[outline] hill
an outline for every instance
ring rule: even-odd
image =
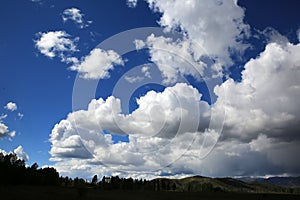
[[[289,188],[300,188],[300,177],[279,177],[261,178],[253,178],[245,177],[243,178],[237,179],[246,182],[252,182],[267,183],[282,187]]]
[[[300,194],[300,188],[283,187],[279,185],[271,183],[273,182],[253,181],[244,181],[231,178],[214,178],[198,176],[193,176],[195,177],[191,177],[180,179],[174,179],[160,178],[152,180],[156,182],[156,190],[161,191],[168,191],[170,190],[182,192],[233,192],[254,193],[291,193]],[[284,183],[282,180],[281,182],[283,185]],[[276,179],[270,179],[273,180],[278,180]]]

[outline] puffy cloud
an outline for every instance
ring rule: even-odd
[[[28,154],[24,152],[23,148],[20,144],[16,149],[13,150],[13,153],[15,153],[17,155],[18,159],[23,159],[24,161],[28,161],[29,159],[29,158]],[[7,153],[5,150],[0,149],[0,153],[4,154],[5,155],[10,154],[8,153],[12,153],[12,152]]]
[[[299,130],[298,126],[300,118],[299,112],[300,110],[299,104],[300,92],[299,93],[300,84],[299,80],[300,74],[300,61],[298,56],[300,52],[300,44],[295,45],[288,43],[285,44],[271,43],[266,46],[265,51],[260,54],[257,58],[251,60],[245,65],[245,69],[242,73],[242,82],[234,82],[231,78],[221,85],[215,88],[215,92],[219,96],[217,101],[214,106],[216,113],[219,108],[225,109],[227,117],[225,120],[225,124],[223,137],[231,137],[243,140],[250,140],[256,138],[260,133],[264,133],[271,137],[277,137],[288,140],[299,138],[298,134]],[[225,94],[221,94],[220,90],[226,91]]]
[[[174,42],[172,38],[168,38],[161,36],[157,37],[152,33],[145,41],[135,40],[135,45],[137,49],[147,47],[149,48],[149,52],[151,57],[151,61],[155,63],[158,67],[162,74],[164,78],[164,83],[173,84],[181,80],[186,75],[191,75],[199,79],[203,73],[206,66],[203,62],[193,56],[190,40],[178,40]]]
[[[16,133],[16,131],[11,131],[9,134],[9,136],[12,137],[10,138],[15,137]]]
[[[143,66],[141,70],[145,77],[150,78],[151,78],[151,76],[150,67],[148,66]]]
[[[10,140],[14,137],[15,137],[16,133],[16,131],[12,130],[14,131],[9,131],[9,129],[7,125],[2,121],[8,117],[8,115],[6,114],[1,114],[0,117],[0,139],[4,137],[9,137],[9,141]],[[9,102],[3,107],[9,111],[13,112],[14,111],[18,109],[18,107],[16,103],[12,102]],[[21,119],[18,112],[17,117],[18,115]]]
[[[65,22],[69,20],[70,20],[74,22],[81,28],[83,28],[88,27],[88,23],[92,23],[91,21],[85,22],[85,20],[83,18],[84,14],[82,14],[80,10],[77,8],[68,8],[70,9],[65,9],[63,12],[62,18],[64,22]]]
[[[260,55],[246,63],[240,83],[229,79],[220,85],[215,87],[215,92],[218,96],[217,102],[210,106],[204,102],[200,101],[201,95],[195,88],[181,83],[172,87],[168,87],[162,92],[150,91],[144,96],[137,99],[138,108],[128,115],[122,114],[120,100],[114,97],[110,97],[104,101],[103,99],[92,100],[87,110],[76,111],[70,114],[53,128],[50,140],[52,144],[51,153],[53,160],[57,162],[55,167],[66,175],[70,175],[67,169],[74,168],[74,173],[86,173],[89,177],[94,174],[111,175],[119,175],[149,178],[166,174],[182,176],[196,174],[200,174],[208,176],[217,176],[278,175],[286,173],[293,175],[299,175],[300,161],[289,156],[300,150],[299,125],[299,115],[300,61],[298,57],[300,50],[300,44],[287,44],[270,43]],[[218,117],[225,110],[226,114],[224,124],[223,132],[218,143],[219,133],[214,126],[210,126],[208,120],[213,116]],[[128,142],[113,143],[111,132],[123,135],[128,134]],[[104,135],[103,130],[108,131]]]
[[[176,30],[181,29],[191,41],[191,46],[194,55],[197,59],[206,54],[214,58],[224,65],[229,66],[232,62],[230,56],[233,51],[241,52],[248,46],[242,43],[242,38],[249,36],[249,26],[243,22],[244,14],[244,10],[237,5],[237,1],[232,0],[226,1],[215,0],[207,2],[202,0],[177,1],[171,0],[148,0],[149,6],[155,11],[162,13],[159,24],[167,30]]]
[[[0,138],[5,136],[9,133],[8,128],[4,123],[0,122]]]
[[[136,49],[139,50],[145,47],[146,45],[144,41],[136,39],[137,40],[133,40],[135,41],[133,42],[135,46]]]
[[[90,159],[79,159],[73,158],[63,159],[54,166],[65,175],[76,176],[83,173],[90,177],[94,174],[103,175],[113,175],[130,176],[140,178],[152,178],[166,174],[171,177],[177,174],[177,178],[196,174],[215,177],[226,176],[244,176],[255,175],[260,176],[273,174],[274,175],[279,175],[287,172],[291,175],[298,175],[300,163],[290,156],[294,152],[299,152],[299,141],[285,142],[279,142],[264,136],[259,137],[253,140],[249,143],[242,143],[236,140],[220,141],[213,149],[208,156],[204,157],[206,149],[211,147],[202,146],[204,140],[213,140],[213,137],[218,137],[212,132],[203,133],[185,133],[175,138],[172,142],[166,138],[150,137],[152,138],[130,138],[130,143],[122,142],[112,144],[104,148],[98,146],[95,150],[94,158]],[[254,147],[264,147],[264,149],[258,149]]]
[[[138,0],[127,0],[127,3],[128,7],[133,8],[135,8],[137,6]]]
[[[4,137],[8,137],[6,136],[10,137],[10,139],[14,137],[15,137],[16,133],[15,131],[9,131],[7,124],[6,126],[0,119],[0,139]]]
[[[8,115],[6,114],[1,114],[0,117],[0,139],[5,137],[9,137],[10,140],[11,138],[15,137],[16,133],[15,131],[9,131],[8,125],[4,124],[3,119],[7,118]],[[5,106],[4,107],[4,108],[10,111],[14,111],[17,110],[17,106],[16,103],[10,102]]]
[[[182,33],[181,37],[169,38],[162,36],[158,37],[152,34],[145,41],[139,40],[134,41],[136,49],[149,48],[149,52],[151,59],[158,67],[164,78],[164,84],[173,84],[177,82],[183,82],[186,76],[190,75],[199,80],[203,77],[207,80],[210,79],[214,80],[223,77],[225,68],[232,66],[233,62],[231,58],[233,56],[241,55],[250,45],[243,43],[243,39],[250,37],[250,27],[243,22],[244,16],[244,9],[238,6],[236,1],[232,0],[226,1],[213,0],[208,3],[203,1],[194,0],[186,1],[166,0],[168,1],[156,0],[148,0],[149,6],[153,10],[162,14],[159,23],[167,31],[171,31],[175,30]]]
[[[76,49],[76,44],[75,44],[79,39],[78,37],[73,39],[71,39],[69,34],[68,34],[64,31],[50,31],[45,33],[39,32],[38,35],[39,39],[35,40],[35,45],[38,50],[44,55],[50,58],[53,58],[57,56],[61,58],[63,62],[69,55],[69,54],[79,50]]]
[[[144,96],[137,100],[138,108],[128,115],[121,114],[121,101],[113,96],[109,97],[105,100],[101,98],[97,100],[92,100],[89,105],[87,110],[81,110],[69,114],[67,120],[63,120],[58,124],[54,128],[51,135],[51,141],[55,141],[61,138],[67,132],[71,134],[75,133],[76,131],[86,130],[97,133],[103,130],[118,134],[128,134],[144,136],[150,136],[153,134],[160,134],[164,133],[166,137],[171,134],[181,133],[193,130],[196,131],[198,126],[198,122],[194,127],[190,120],[183,120],[188,116],[198,121],[199,114],[197,111],[201,108],[204,114],[208,108],[208,104],[199,100],[201,96],[195,88],[182,83],[166,89],[161,93],[150,91]],[[179,125],[181,126],[179,130]]]
[[[5,105],[5,109],[12,111],[18,110],[17,109],[17,104],[13,102],[8,102],[6,106]]]
[[[79,135],[73,135],[69,137],[62,141],[57,141],[57,143],[51,149],[50,154],[51,154],[56,157],[63,157],[90,158],[92,157],[88,151],[83,144],[81,140]]]
[[[193,132],[198,131],[201,120],[209,117],[209,107],[207,103],[200,101],[201,96],[196,89],[186,84],[181,83],[174,86],[166,88],[162,93],[151,91],[144,96],[137,100],[138,108],[129,115],[125,115],[121,113],[120,100],[111,96],[104,101],[104,99],[92,100],[87,110],[81,110],[70,113],[66,119],[55,125],[52,131],[50,140],[52,147],[50,152],[53,160],[72,158],[84,158],[89,159],[92,164],[104,163],[112,167],[121,165],[122,170],[132,170],[131,167],[138,171],[138,166],[144,171],[159,167],[158,163],[163,161],[162,165],[166,165],[172,162],[173,159],[183,154],[185,149],[178,149],[169,159],[148,155],[147,152],[153,152],[169,143],[173,139],[174,146],[180,142],[176,137],[188,132]],[[130,143],[113,143],[111,134],[102,134],[103,131],[123,135],[128,133]],[[170,148],[165,148],[161,151],[172,152]],[[191,136],[187,138],[191,144],[193,137]],[[188,144],[180,145],[188,148]],[[140,152],[145,152],[147,157]],[[151,160],[147,159],[148,156]]]
[[[70,69],[74,71],[78,71],[81,77],[85,79],[103,79],[108,78],[110,77],[109,70],[113,70],[115,65],[124,65],[124,62],[119,54],[118,55],[115,51],[111,50],[106,51],[98,48],[94,48],[90,53],[90,54],[82,58],[80,62],[70,67]]]
[[[295,175],[299,174],[299,169],[300,163],[291,158],[292,154],[299,151],[299,141],[283,142],[268,138],[262,135],[255,139],[254,139],[249,143],[244,143],[237,140],[233,140],[219,141],[209,155],[202,159],[197,159],[198,156],[192,158],[191,152],[187,152],[186,156],[182,157],[179,161],[174,163],[174,166],[170,169],[175,173],[184,172],[194,174],[198,174],[215,177],[226,176],[255,176],[276,175],[280,175],[287,173],[290,175]],[[267,147],[264,149],[255,149],[254,146]]]
[[[92,100],[89,105],[87,111],[81,110],[69,114],[67,121],[75,122],[75,124],[68,123],[68,126],[65,125],[66,121],[62,121],[62,127],[71,127],[67,130],[74,131],[74,124],[78,130],[87,130],[96,132],[102,130],[106,130],[113,133],[120,134],[125,134],[141,136],[145,136],[158,135],[162,137],[167,137],[176,134],[193,131],[197,131],[200,118],[200,108],[203,116],[208,111],[208,105],[206,102],[200,101],[201,96],[196,89],[183,83],[179,83],[172,87],[168,87],[162,92],[149,91],[145,96],[143,96],[137,99],[138,109],[134,110],[131,114],[125,115],[121,113],[121,101],[113,96],[109,97],[105,100],[101,98],[97,100]],[[57,135],[59,131],[53,131],[52,134]],[[188,118],[194,120],[185,120]],[[57,126],[60,127],[59,123]]]
[[[153,91],[148,92],[146,95],[137,99],[138,109],[132,112],[131,115],[127,116],[127,126],[124,126],[123,131],[130,127],[130,130],[126,131],[130,134],[136,134],[144,136],[152,136],[173,137],[177,134],[188,132],[193,132],[198,130],[198,127],[200,118],[200,114],[205,115],[209,105],[205,102],[200,101],[201,95],[194,87],[181,83],[179,83],[172,87],[168,87],[161,93],[157,93]],[[191,120],[187,120],[188,117]]]
[[[14,148],[14,152],[18,157],[19,158],[25,160],[23,161],[28,161],[29,159],[29,158],[28,154],[24,152],[23,148],[20,144],[15,150]]]
[[[151,91],[137,100],[138,108],[130,114],[122,114],[121,99],[112,96],[105,99],[93,99],[86,110],[74,111],[56,125],[50,134],[51,150],[51,160],[56,162],[55,167],[63,174],[83,172],[89,177],[94,174],[111,175],[120,174],[138,177],[142,174],[148,178],[165,174],[191,175],[196,174],[213,176],[279,175],[285,173],[299,176],[300,162],[290,156],[300,150],[299,126],[300,62],[299,58],[300,44],[292,44],[274,30],[269,30],[264,33],[269,36],[269,43],[261,54],[245,64],[240,83],[230,79],[215,87],[214,91],[218,98],[211,106],[200,100],[201,94],[194,88],[185,84],[177,84],[172,87],[168,87],[162,92]],[[136,49],[148,47],[151,59],[157,65],[165,79],[165,83],[177,83],[181,76],[191,75],[197,78],[205,73],[206,66],[201,61],[202,56],[210,56],[218,62],[211,68],[219,73],[223,66],[232,65],[231,55],[234,51],[241,52],[247,47],[241,40],[249,35],[249,26],[243,22],[244,10],[234,1],[215,1],[205,2],[193,0],[187,1],[174,1],[148,0],[150,7],[162,14],[160,24],[168,30],[179,29],[183,30],[183,37],[175,40],[169,38],[150,35],[145,41],[135,40]],[[116,52],[95,49],[80,61],[73,62],[71,69],[79,72],[82,77],[88,79],[107,78],[114,65],[124,65],[123,61]],[[208,122],[214,118],[219,123],[224,125],[220,140],[217,128]],[[128,138],[128,142],[113,142],[113,133]],[[220,117],[225,110],[226,116],[225,121]],[[146,67],[142,72],[148,77],[147,71]],[[135,77],[127,77],[128,81]]]
[[[219,86],[215,86],[215,91],[218,96],[217,101],[212,105],[211,112],[217,115],[224,109],[226,113],[223,130],[219,141],[213,150],[203,161],[200,165],[202,169],[202,173],[215,176],[224,176],[228,175],[232,176],[267,175],[278,175],[286,173],[292,175],[299,175],[300,162],[290,157],[300,150],[299,125],[300,120],[299,109],[299,92],[300,84],[299,80],[300,74],[300,61],[297,55],[300,53],[300,44],[283,43],[281,39],[279,43],[272,43],[268,44],[263,52],[256,58],[252,59],[245,64],[245,69],[242,73],[242,78],[241,82],[234,82],[231,78]]]

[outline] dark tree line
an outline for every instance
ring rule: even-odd
[[[138,190],[159,191],[176,191],[177,187],[176,183],[171,182],[166,179],[160,179],[148,180],[128,178],[121,178],[118,176],[114,176],[110,177],[104,176],[99,180],[97,175],[95,175],[92,179],[91,183],[82,179],[77,178],[73,179],[68,177],[62,177],[60,178],[60,182],[62,186],[73,187],[92,187],[96,189],[105,190]]]
[[[21,185],[19,184],[28,185],[59,185],[59,173],[53,168],[48,168],[38,169],[38,164],[34,163],[31,167],[26,167],[24,160],[18,158],[16,154],[12,153],[4,155],[3,153],[0,153],[0,185]]]
[[[115,176],[109,177],[103,176],[102,180],[98,182],[98,178],[96,174],[92,179],[91,183],[94,187],[99,188],[105,190],[140,190],[161,191],[175,191],[176,189],[176,184],[167,180],[168,179],[160,179],[148,180],[128,178],[120,178],[119,176]]]
[[[160,178],[151,180],[127,178],[121,178],[118,176],[107,177],[103,176],[101,181],[96,174],[90,182],[81,178],[77,177],[73,179],[68,177],[59,177],[59,173],[53,168],[45,168],[39,169],[37,163],[35,163],[30,167],[25,165],[25,161],[18,158],[16,154],[12,153],[4,155],[4,154],[0,152],[0,185],[49,185],[65,187],[72,187],[77,188],[80,195],[85,193],[87,188],[91,188],[103,190],[136,190],[159,191],[166,191],[207,192],[221,192],[224,190],[219,187],[214,187],[213,183],[205,182],[181,182],[178,180]],[[300,194],[300,188],[286,188],[264,185],[263,186],[252,184],[250,189],[252,188],[253,192],[266,191]]]
[[[39,169],[38,165],[39,164],[35,163],[31,166],[26,166],[24,160],[18,158],[16,154],[10,153],[5,155],[0,152],[0,185],[56,185],[70,187],[92,187],[105,190],[109,190],[113,189],[116,190],[120,189],[125,190],[164,190],[163,184],[160,185],[157,181],[153,181],[141,180],[129,178],[119,178],[118,176],[108,177],[103,177],[99,182],[97,175],[94,176],[91,182],[85,180],[77,177],[73,179],[68,177],[59,177],[59,173],[53,168],[45,168]]]

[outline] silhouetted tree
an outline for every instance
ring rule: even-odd
[[[29,168],[32,170],[37,170],[38,169],[38,165],[39,164],[36,163],[32,164],[33,165]]]
[[[177,184],[173,183],[172,190],[175,191],[176,189],[176,185]]]
[[[114,177],[111,177],[111,181],[110,182],[112,189],[120,189],[121,182],[120,184],[121,180],[118,176]]]
[[[25,162],[23,159],[19,159],[16,154],[12,153],[6,154],[0,153],[0,184],[10,184],[14,185],[23,184],[38,185],[36,184],[51,185],[58,185],[59,183],[59,175],[57,171],[53,168],[38,169],[38,165],[39,164],[35,163],[30,167],[25,168]]]
[[[98,181],[98,176],[96,175],[94,175],[92,179],[92,180],[91,184],[94,185],[96,185]]]
[[[161,189],[163,190],[167,190],[167,185],[165,181],[166,180],[161,180]]]
[[[155,181],[156,191],[160,191],[161,190],[160,185],[160,184],[159,180],[157,180]]]

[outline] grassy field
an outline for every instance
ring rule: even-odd
[[[274,194],[263,194],[229,193],[211,193],[189,192],[163,192],[141,191],[126,191],[120,190],[104,191],[96,189],[90,188],[81,189],[79,188],[72,188],[41,186],[0,186],[0,193],[1,199],[30,200],[38,199],[47,200],[53,200],[84,199],[94,199],[109,200],[116,199],[120,200],[124,199],[137,200],[148,200],[152,199],[159,200],[170,200],[174,199],[183,200],[181,199],[190,200],[197,200],[201,199],[205,200],[234,199],[269,200],[283,200],[281,199],[293,200],[300,199],[300,195]]]

